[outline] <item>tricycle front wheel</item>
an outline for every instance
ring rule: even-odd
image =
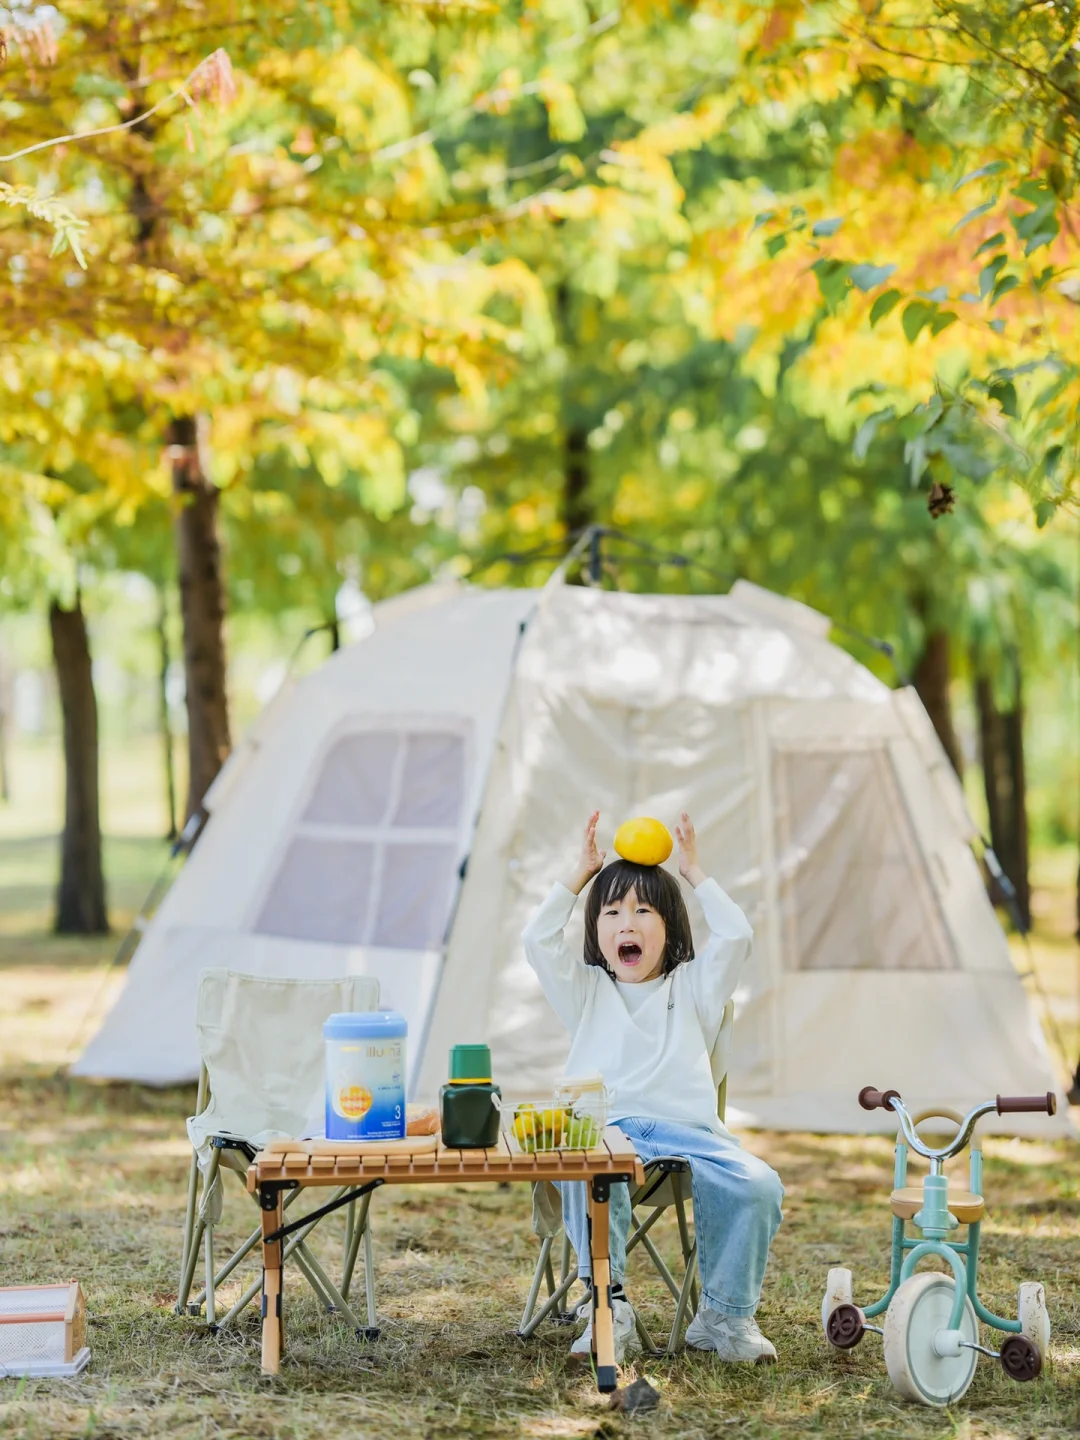
[[[884,1323],[884,1355],[890,1379],[899,1393],[911,1401],[932,1406],[946,1406],[962,1397],[971,1384],[977,1361],[977,1351],[963,1347],[958,1356],[939,1356],[934,1346],[935,1334],[949,1326],[955,1290],[955,1280],[950,1276],[924,1272],[912,1276],[898,1288],[889,1306]],[[966,1299],[959,1326],[964,1340],[970,1344],[978,1343],[978,1323],[970,1298]]]

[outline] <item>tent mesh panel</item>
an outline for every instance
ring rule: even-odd
[[[375,729],[349,733],[338,738],[327,752],[303,810],[274,873],[253,927],[254,932],[299,940],[413,950],[431,950],[441,945],[452,903],[466,785],[466,738],[463,733]]]
[[[780,907],[786,968],[805,970],[935,970],[956,968],[958,964],[886,746],[845,750],[776,750],[773,763]]]

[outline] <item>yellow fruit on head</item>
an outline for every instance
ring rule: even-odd
[[[617,831],[614,840],[614,847],[619,856],[632,863],[651,866],[663,863],[671,854],[673,847],[672,836],[665,826],[657,820],[647,817],[637,817],[624,822]]]

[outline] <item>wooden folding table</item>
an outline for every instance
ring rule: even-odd
[[[284,1343],[282,1273],[284,1239],[293,1231],[383,1185],[531,1181],[587,1181],[593,1285],[592,1348],[599,1390],[609,1392],[616,1388],[609,1252],[609,1201],[611,1184],[622,1181],[644,1184],[643,1167],[630,1142],[615,1126],[608,1126],[598,1146],[587,1150],[564,1149],[528,1154],[513,1147],[503,1135],[492,1149],[461,1150],[448,1148],[432,1137],[378,1146],[375,1142],[275,1141],[259,1154],[247,1172],[247,1188],[256,1195],[262,1212],[263,1288],[262,1371],[277,1374]],[[343,1187],[349,1191],[320,1210],[287,1225],[283,1220],[284,1192],[309,1187]]]

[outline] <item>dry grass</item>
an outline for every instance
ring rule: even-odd
[[[876,1336],[845,1357],[828,1350],[816,1316],[828,1265],[843,1262],[855,1270],[857,1298],[868,1298],[885,1285],[891,1155],[886,1140],[752,1135],[746,1143],[778,1168],[787,1186],[786,1217],[770,1267],[760,1319],[781,1353],[774,1369],[725,1368],[694,1352],[640,1366],[663,1395],[660,1411],[639,1421],[614,1415],[567,1358],[569,1331],[548,1326],[528,1345],[513,1336],[536,1253],[525,1188],[454,1187],[382,1192],[374,1206],[381,1340],[366,1347],[318,1307],[296,1271],[287,1274],[289,1353],[280,1378],[260,1377],[257,1315],[252,1307],[233,1332],[212,1336],[198,1320],[174,1315],[187,1153],[182,1127],[193,1093],[72,1083],[55,1075],[88,1002],[108,998],[94,964],[108,954],[109,942],[78,945],[45,935],[41,880],[30,852],[0,846],[0,1271],[6,1284],[79,1278],[88,1296],[92,1365],[78,1382],[0,1382],[0,1437],[197,1440],[319,1437],[324,1440],[611,1436],[638,1431],[651,1437],[960,1437],[964,1440],[1074,1436],[1080,1427],[1079,1145],[989,1141],[983,1295],[991,1307],[1010,1312],[1020,1280],[1036,1277],[1047,1284],[1055,1330],[1052,1369],[1034,1386],[1013,1386],[988,1359],[956,1413],[931,1412],[901,1403],[889,1386]],[[1067,897],[1043,901],[1037,953],[1063,1022],[1075,1024],[1075,999],[1067,946]],[[631,1292],[658,1329],[669,1312],[663,1292],[640,1265],[630,1275]],[[237,1184],[228,1199],[220,1247],[246,1234],[256,1212]],[[334,1216],[316,1247],[333,1274],[340,1268],[341,1222]],[[150,874],[160,852],[154,848],[133,869]],[[223,1291],[227,1303],[246,1284],[250,1270]]]

